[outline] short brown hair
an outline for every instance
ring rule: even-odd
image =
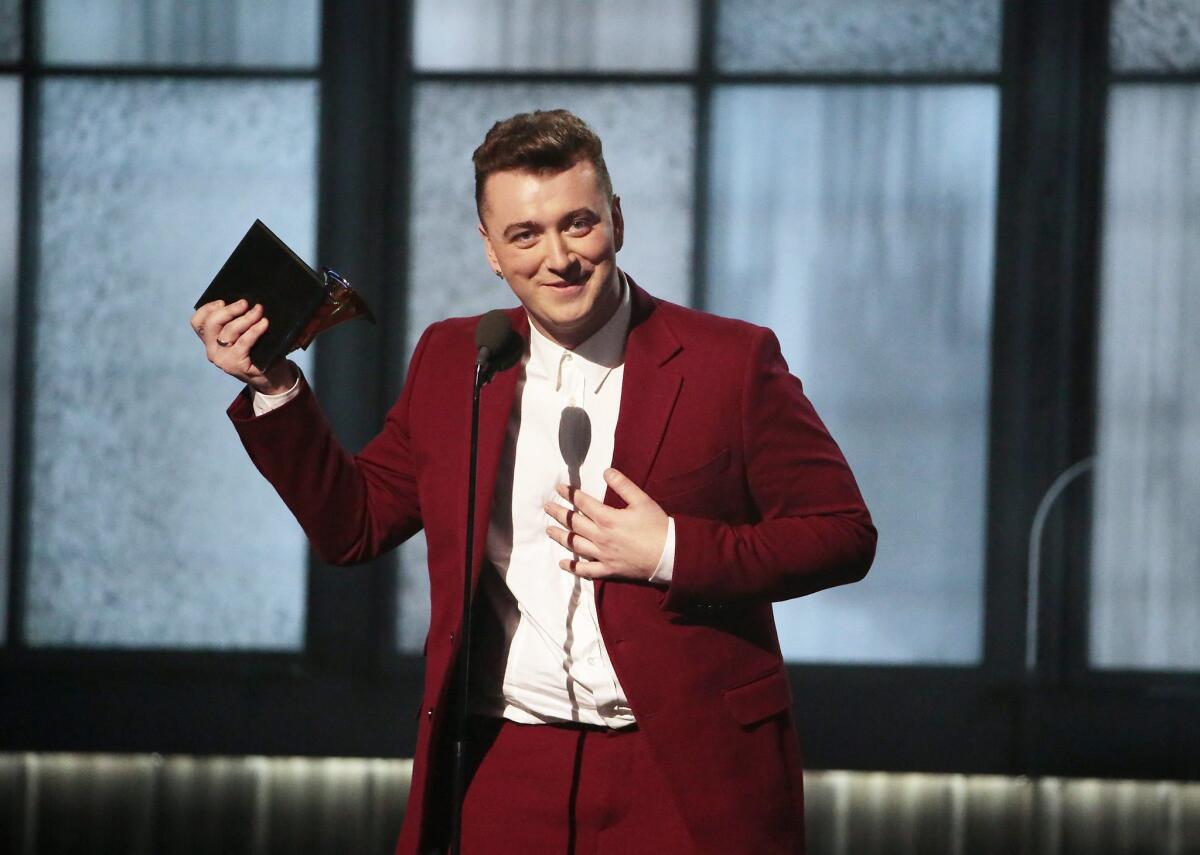
[[[475,169],[475,196],[477,211],[482,222],[484,188],[488,177],[493,173],[514,170],[542,173],[557,173],[570,168],[583,159],[593,164],[607,198],[611,201],[613,196],[611,180],[603,157],[601,140],[583,120],[565,109],[519,113],[494,124],[472,156]]]

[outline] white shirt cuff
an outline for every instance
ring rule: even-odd
[[[296,397],[299,393],[300,380],[302,375],[299,367],[291,363],[296,370],[297,378],[292,387],[284,392],[272,396],[255,391],[252,398],[252,405],[254,416],[257,417],[280,407]]]
[[[668,516],[668,527],[664,547],[657,566],[649,578],[650,582],[669,583],[672,577],[676,541],[674,519]]]

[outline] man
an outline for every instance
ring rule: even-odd
[[[522,304],[510,314],[526,348],[519,367],[499,374],[481,396],[476,557],[478,641],[474,656],[472,774],[463,809],[464,853],[619,852],[803,852],[802,779],[799,745],[790,718],[791,697],[769,604],[862,578],[874,557],[875,531],[847,464],[785,365],[771,331],[676,306],[650,297],[615,265],[625,231],[619,199],[613,195],[598,137],[566,110],[517,115],[494,126],[474,155],[479,228],[488,261]],[[337,564],[368,560],[424,528],[430,557],[431,627],[412,785],[399,853],[423,852],[444,847],[454,662],[458,655],[467,447],[475,318],[451,319],[431,326],[416,345],[404,389],[379,435],[353,458],[333,438],[311,391],[288,363],[261,374],[249,362],[248,351],[268,324],[259,307],[211,305],[200,308],[191,321],[214,363],[249,386],[229,411],[252,459],[292,509],[322,557]]]

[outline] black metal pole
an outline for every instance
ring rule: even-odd
[[[450,854],[461,855],[461,815],[465,790],[470,655],[472,628],[472,580],[474,525],[480,391],[489,378],[483,366],[477,362],[475,367],[471,421],[465,541],[465,552],[462,609],[462,621],[459,632],[459,656],[452,798]]]

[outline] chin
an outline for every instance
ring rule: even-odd
[[[546,328],[553,331],[560,335],[571,335],[587,327],[586,316],[581,317],[561,318],[548,318],[549,323]]]
[[[569,304],[545,305],[542,317],[555,326],[568,327],[582,326],[595,309],[595,302],[590,301],[573,301]]]

